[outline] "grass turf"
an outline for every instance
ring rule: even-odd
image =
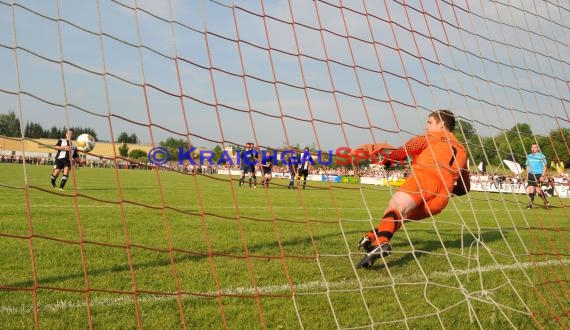
[[[390,197],[390,188],[310,182],[307,190],[287,190],[287,180],[275,179],[269,189],[241,187],[227,176],[196,176],[165,171],[79,168],[69,180],[64,193],[52,190],[49,184],[50,167],[0,164],[0,324],[7,328],[83,328],[91,326],[99,328],[214,328],[354,328],[371,326],[397,328],[513,328],[568,327],[569,276],[567,200],[551,199],[552,209],[525,210],[525,196],[477,193],[453,199],[445,211],[433,218],[406,224],[393,238],[393,255],[370,270],[355,269],[353,265],[363,256],[354,246],[363,233],[377,224]]]

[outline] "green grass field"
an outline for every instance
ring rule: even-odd
[[[287,190],[285,180],[274,180],[270,189],[240,187],[223,176],[197,176],[167,172],[81,168],[70,178],[65,192],[53,191],[49,185],[50,167],[0,164],[0,324],[6,329],[44,328],[49,329],[78,328],[125,329],[141,327],[149,329],[210,328],[254,329],[258,328],[309,329],[353,328],[427,329],[440,328],[455,329],[558,328],[569,327],[570,276],[568,200],[552,199],[553,209],[524,210],[524,196],[476,193],[453,199],[447,209],[435,218],[407,224],[393,237],[393,256],[387,258],[387,268],[380,259],[372,270],[355,269],[353,265],[363,256],[355,247],[357,240],[379,220],[390,196],[389,188],[343,184],[310,183],[309,190]]]

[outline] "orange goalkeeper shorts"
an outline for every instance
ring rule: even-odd
[[[409,176],[402,186],[397,190],[409,194],[413,199],[417,206],[412,210],[406,214],[406,218],[412,220],[419,220],[424,219],[441,212],[447,205],[449,201],[449,191],[444,181],[440,177],[440,173],[433,173],[422,171],[417,171]],[[453,187],[453,184],[448,185]]]

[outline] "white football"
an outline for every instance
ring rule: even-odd
[[[96,142],[94,138],[94,137],[89,134],[81,134],[76,140],[76,145],[78,150],[85,152],[89,152],[92,151],[95,147]]]

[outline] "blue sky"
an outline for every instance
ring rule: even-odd
[[[449,108],[464,120],[471,121],[480,135],[493,136],[519,122],[530,123],[535,133],[543,134],[560,127],[569,127],[570,8],[556,7],[554,2],[502,1],[461,1],[437,1],[324,1],[132,1],[86,0],[30,1],[0,1],[0,113],[15,112],[24,122],[35,121],[45,127],[70,125],[94,128],[102,140],[122,132],[135,133],[143,142],[156,144],[170,136],[188,139],[193,145],[240,144],[251,141],[263,146],[280,147],[284,143],[306,145],[317,144],[322,150],[377,141],[397,145],[423,130],[429,109]]]

